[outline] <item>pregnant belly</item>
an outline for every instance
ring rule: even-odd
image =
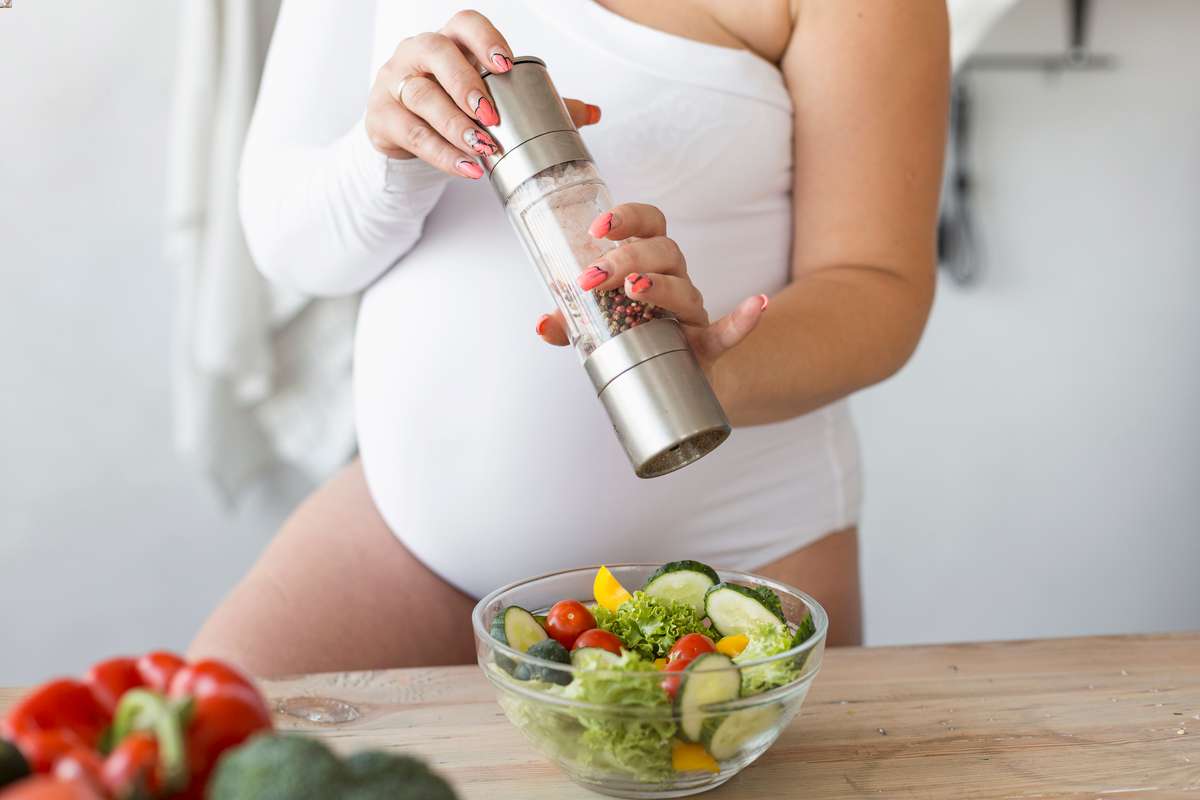
[[[778,425],[738,430],[715,453],[676,473],[651,480],[637,479],[573,351],[546,346],[533,333],[533,322],[549,302],[531,270],[513,254],[511,263],[469,264],[450,270],[448,258],[408,260],[369,290],[360,313],[356,343],[355,386],[359,445],[371,494],[392,531],[430,568],[475,597],[507,582],[546,571],[591,564],[695,558],[730,567],[756,566],[767,552],[777,554],[829,530],[837,523],[835,474],[828,457],[829,420],[819,413]],[[433,299],[448,297],[456,302],[436,305]]]

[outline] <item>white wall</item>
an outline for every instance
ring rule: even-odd
[[[982,287],[966,292],[945,285],[919,356],[901,376],[856,401],[869,469],[865,537],[869,638],[876,643],[1200,627],[1200,423],[1200,315],[1190,311],[1200,294],[1200,95],[1194,90],[1200,57],[1188,34],[1200,29],[1200,5],[1190,0],[1109,0],[1097,6],[1096,43],[1123,58],[1119,71],[1048,81],[1037,75],[989,75],[976,78],[978,208],[992,269]],[[259,497],[232,519],[171,448],[167,371],[173,280],[160,256],[164,142],[176,4],[18,0],[0,21],[0,684],[34,681],[49,672],[78,672],[92,657],[154,646],[182,647],[212,605],[250,562],[294,497]],[[1028,0],[993,35],[988,47],[1057,47],[1062,39],[1059,2]]]
[[[943,280],[930,327],[916,357],[899,377],[856,398],[868,471],[865,533],[868,638],[873,644],[1200,628],[1200,177],[1199,4],[1191,0],[1106,0],[1095,5],[1094,46],[1121,58],[1117,71],[1046,77],[1039,74],[975,73],[974,159],[978,217],[990,270],[979,287],[963,291]],[[996,27],[983,49],[1025,52],[1062,46],[1062,2],[1027,0]]]
[[[198,476],[172,452],[167,365],[175,282],[161,255],[164,153],[177,4],[16,0],[11,10],[0,11],[0,602],[0,685],[32,681],[50,672],[79,672],[94,657],[157,646],[184,647],[205,614],[260,550],[291,500],[269,502],[261,495],[231,520]]]

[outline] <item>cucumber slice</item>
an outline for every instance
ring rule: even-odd
[[[549,638],[546,632],[529,612],[518,606],[510,606],[501,610],[493,620],[490,631],[492,637],[499,642],[519,651],[524,652],[538,642]],[[500,667],[511,674],[517,666],[512,659],[500,653],[496,653],[495,660]]]
[[[561,685],[569,684],[572,680],[571,674],[567,671],[547,666],[523,663],[517,666],[513,674],[519,680],[538,680]],[[571,664],[571,656],[562,644],[552,639],[544,639],[533,644],[525,653],[530,656],[563,664]]]
[[[664,564],[650,576],[642,590],[647,594],[658,599],[682,602],[690,606],[702,617],[705,612],[704,593],[712,586],[719,582],[719,577],[713,569],[699,562],[688,560],[682,560]]]
[[[576,666],[585,666],[597,668],[602,668],[619,664],[623,657],[615,654],[608,650],[598,647],[584,647],[573,650],[570,655],[571,663]]]
[[[705,611],[715,629],[723,636],[742,634],[749,635],[759,626],[765,623],[782,627],[786,624],[779,599],[771,590],[765,587],[750,588],[730,583],[718,583],[707,590],[705,597]]]
[[[683,672],[682,683],[676,694],[675,706],[679,719],[680,734],[686,741],[698,741],[701,736],[704,722],[710,715],[703,709],[712,704],[726,702],[738,698],[740,691],[741,679],[739,670],[727,656],[716,653],[705,653],[696,657]]]
[[[501,611],[493,621],[491,632],[492,636],[502,643],[519,651],[524,652],[538,642],[550,637],[529,612],[518,606],[509,606]]]
[[[782,705],[775,703],[763,706],[741,709],[722,717],[706,720],[702,733],[702,740],[711,755],[718,760],[726,760],[732,758],[763,734],[768,732],[778,724],[783,712]]]

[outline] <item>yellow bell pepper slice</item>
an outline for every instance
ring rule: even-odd
[[[605,566],[601,566],[594,579],[593,590],[594,596],[598,604],[610,611],[615,613],[622,604],[631,599],[631,595],[617,580]]]
[[[737,656],[747,647],[749,640],[745,634],[737,634],[723,637],[716,643],[715,648],[717,652],[732,658]]]
[[[658,670],[664,670],[667,664],[667,659],[659,657],[653,661],[654,667]]]
[[[687,743],[677,740],[672,740],[672,766],[675,772],[683,772],[699,770],[714,772],[719,772],[719,766],[713,757],[704,749],[703,745],[695,743]]]

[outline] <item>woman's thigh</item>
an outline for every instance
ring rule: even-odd
[[[757,570],[759,574],[779,580],[808,592],[824,607],[830,619],[827,641],[828,646],[860,645],[862,641],[862,621],[857,528],[849,528],[826,536]]]
[[[272,676],[308,672],[467,663],[475,658],[470,616],[474,601],[429,570],[406,549],[387,527],[368,493],[360,462],[355,461],[308,498],[289,518],[251,570],[207,620],[190,648],[190,656],[220,656],[259,676]]]

